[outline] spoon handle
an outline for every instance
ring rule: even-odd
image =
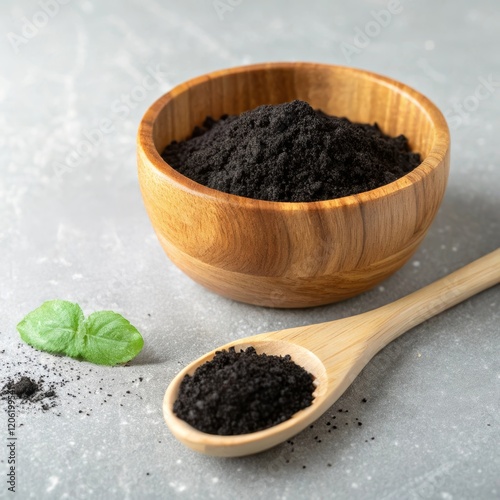
[[[384,318],[377,333],[376,352],[403,333],[424,321],[482,291],[488,288],[500,283],[500,248],[492,252],[439,280],[390,304],[376,310],[377,316]]]

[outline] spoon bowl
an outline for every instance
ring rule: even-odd
[[[300,419],[300,431],[316,419],[317,404],[326,399],[328,384],[328,373],[322,361],[310,350],[300,345],[284,340],[274,339],[271,334],[262,334],[239,340],[223,346],[206,354],[190,364],[179,373],[168,387],[164,401],[164,416],[169,426],[176,437],[186,445],[195,450],[206,454],[218,456],[238,456],[256,453],[262,450],[261,443],[265,442],[267,447],[271,447],[287,439],[297,433],[296,420]],[[244,349],[253,346],[258,353],[265,353],[269,355],[282,355],[289,354],[295,362],[314,376],[315,380],[314,404],[296,414],[288,420],[274,427],[248,434],[229,436],[212,435],[199,431],[180,419],[174,414],[172,409],[178,393],[180,384],[186,375],[192,375],[197,368],[214,357],[216,351],[233,347]]]
[[[322,415],[343,393],[373,356],[390,342],[414,326],[477,293],[500,282],[500,248],[493,252],[426,287],[388,305],[359,315],[339,320],[256,335],[232,342],[206,354],[183,369],[171,382],[165,394],[163,408],[165,420],[174,435],[187,446],[199,452],[216,456],[233,457],[253,454],[272,447],[294,436]],[[212,359],[216,351],[229,348],[244,349],[252,345],[257,352],[272,355],[290,355],[294,362],[314,375],[316,388],[312,405],[300,411],[284,422],[270,428],[248,434],[225,436],[214,435],[201,432],[177,417],[172,410],[178,394],[180,385],[186,374],[192,375],[197,367]]]

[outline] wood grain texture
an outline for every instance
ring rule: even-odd
[[[260,452],[289,439],[315,421],[340,397],[375,354],[398,336],[424,321],[470,297],[500,282],[500,248],[455,272],[405,297],[383,307],[352,317],[319,324],[303,326],[269,333],[264,333],[229,343],[206,354],[182,370],[173,380],[166,391],[163,404],[163,412],[167,424],[175,436],[187,446],[199,452],[217,456],[235,457]],[[291,355],[293,360],[315,376],[315,398],[311,406],[298,412],[285,422],[259,432],[233,436],[210,435],[197,430],[173,414],[173,405],[177,397],[180,384],[186,374],[192,375],[196,368],[212,358],[217,350],[234,347],[243,349],[251,345],[260,353],[279,355]]]
[[[165,251],[176,265],[201,284],[223,295],[243,302],[274,307],[306,307],[329,303],[351,297],[372,287],[396,271],[409,259],[424,237],[440,205],[445,190],[449,167],[449,131],[444,117],[429,100],[411,88],[382,76],[352,68],[310,63],[270,63],[224,70],[196,78],[178,86],[155,102],[147,111],[140,125],[138,136],[138,158],[139,180],[145,205],[154,228]],[[285,203],[256,200],[223,193],[201,185],[181,175],[161,159],[160,152],[173,140],[183,140],[209,115],[218,118],[224,113],[237,114],[263,104],[277,104],[299,98],[329,114],[345,116],[354,121],[379,124],[383,131],[391,135],[406,134],[413,150],[418,151],[424,160],[421,165],[401,179],[371,191],[333,200],[304,203]]]

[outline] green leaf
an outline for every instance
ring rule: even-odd
[[[78,335],[78,349],[82,357],[88,361],[98,364],[111,365],[127,362],[136,356],[141,350],[144,343],[142,337],[136,328],[127,320],[119,314],[111,311],[100,311],[92,314],[82,323]]]
[[[78,304],[60,300],[53,300],[44,303],[25,317],[17,326],[21,338],[27,343],[35,348],[55,354],[64,354],[71,357],[82,359],[98,364],[113,365],[127,362],[136,356],[141,350],[144,343],[142,337],[136,328],[121,315],[111,311],[95,312],[85,319],[82,310]]]
[[[45,302],[39,307],[27,315],[17,326],[18,331],[21,337],[25,342],[38,349],[58,354],[66,354],[73,357],[77,357],[79,353],[76,347],[76,338],[77,332],[81,324],[84,320],[84,316],[82,311],[78,304],[60,300],[54,300]]]

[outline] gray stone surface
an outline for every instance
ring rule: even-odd
[[[219,459],[194,454],[175,440],[162,421],[161,401],[166,386],[181,366],[216,346],[249,334],[344,317],[386,304],[499,247],[500,188],[498,134],[500,127],[500,13],[497,1],[401,1],[402,8],[365,46],[347,58],[340,43],[354,43],[355,30],[373,19],[371,12],[387,8],[387,1],[221,1],[219,15],[211,0],[173,2],[156,0],[116,1],[72,0],[45,15],[38,1],[4,0],[0,7],[0,307],[0,380],[19,372],[43,376],[48,384],[70,379],[64,387],[58,387],[57,406],[48,411],[17,404],[17,498],[86,498],[208,498],[491,499],[500,497],[499,418],[499,362],[500,288],[491,289],[408,332],[378,355],[324,418],[289,443],[251,458]],[[135,165],[135,132],[146,106],[175,84],[213,69],[269,60],[309,60],[358,66],[397,78],[425,93],[447,114],[452,130],[452,167],[446,198],[429,234],[412,261],[379,288],[344,303],[308,310],[279,311],[247,306],[221,298],[193,283],[166,259],[151,228],[140,198]],[[104,308],[122,312],[145,336],[145,349],[129,367],[105,368],[47,355],[20,344],[15,324],[29,311],[51,297],[78,301],[87,313]],[[0,497],[10,498],[6,483],[7,449],[2,444]],[[81,151],[79,159],[59,175],[60,167],[74,151]],[[7,416],[2,407],[0,436],[7,441]],[[143,79],[152,70],[159,80],[144,87]],[[472,97],[483,81],[494,81],[481,89],[481,102]],[[328,434],[328,420],[339,427]],[[86,148],[86,136],[95,142]]]

